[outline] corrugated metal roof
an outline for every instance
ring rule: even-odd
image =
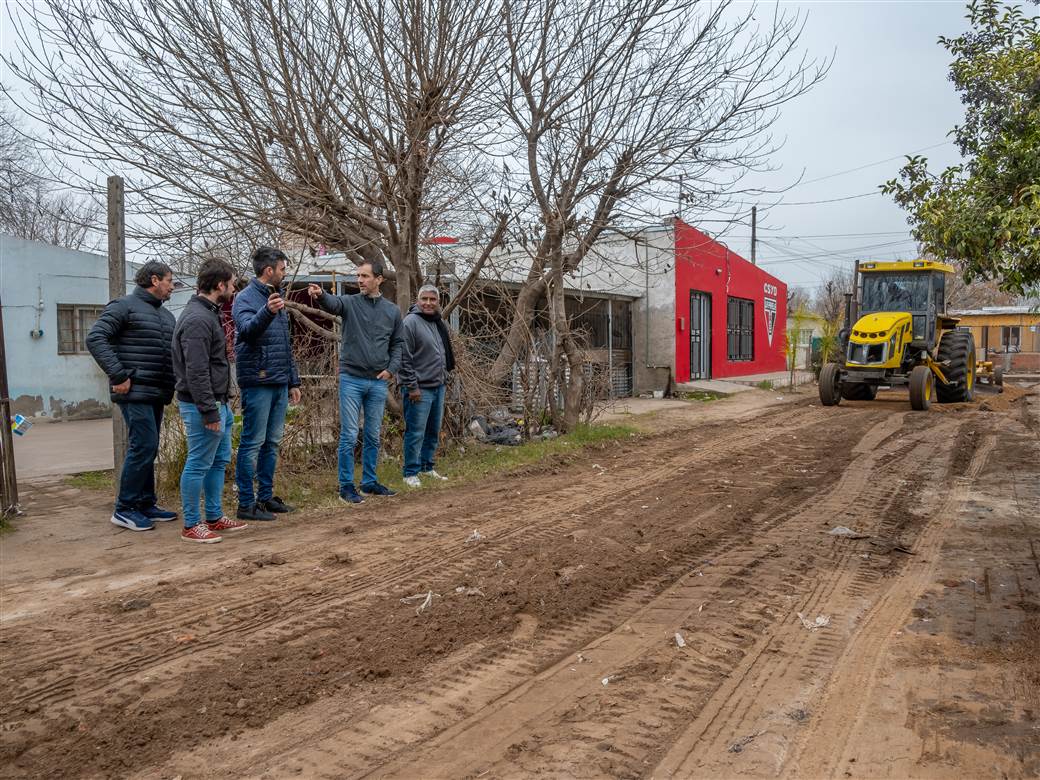
[[[951,310],[951,314],[955,316],[1019,315],[1038,314],[1037,304],[1027,305],[1003,306],[996,306],[984,307],[977,309],[967,309]]]

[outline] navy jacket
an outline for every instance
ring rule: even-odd
[[[138,285],[130,294],[109,303],[91,329],[86,339],[86,345],[94,359],[108,377],[110,385],[118,385],[131,379],[130,391],[125,394],[111,393],[111,401],[117,403],[145,403],[168,404],[173,398],[175,382],[171,350],[175,319],[163,306],[163,302]]]
[[[272,290],[254,277],[245,289],[238,293],[233,304],[232,313],[236,330],[235,349],[237,378],[240,388],[263,385],[286,385],[291,388],[301,386],[298,371],[292,352],[287,309],[283,309],[275,316],[267,307],[267,301]]]

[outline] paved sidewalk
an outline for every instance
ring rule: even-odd
[[[17,475],[19,482],[38,479],[42,477],[71,474],[114,468],[112,425],[111,419],[100,419],[66,422],[36,423],[24,436],[14,436],[14,449]]]

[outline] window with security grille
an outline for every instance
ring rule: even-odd
[[[750,361],[754,359],[753,344],[754,309],[752,300],[729,297],[727,307],[727,352],[729,361]]]
[[[103,311],[103,307],[91,305],[58,304],[57,309],[58,331],[58,354],[88,354],[85,340],[90,329]]]

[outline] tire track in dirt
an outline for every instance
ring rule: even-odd
[[[831,547],[827,569],[784,622],[760,646],[765,652],[750,656],[719,693],[711,698],[695,722],[679,737],[653,773],[660,777],[742,773],[774,776],[782,763],[799,721],[788,713],[806,713],[821,685],[821,671],[832,667],[848,641],[847,629],[857,620],[879,578],[848,540],[822,540],[817,547]],[[869,489],[845,494],[851,503],[870,507],[877,521],[868,525],[860,514],[855,528],[882,537],[893,523],[883,518],[906,517],[915,504],[924,516],[932,509],[917,490],[906,490],[894,493]],[[926,463],[935,446],[930,438],[924,438],[912,449],[898,457],[884,452],[894,464]],[[818,632],[804,630],[797,611],[811,620],[818,614],[829,613],[831,626]],[[882,484],[902,473],[900,464],[871,474]],[[834,495],[841,502],[842,490]]]
[[[799,606],[805,608],[822,595],[819,588],[810,591],[804,605],[792,605],[777,616],[756,606],[698,633],[691,630],[688,646],[707,649],[682,655],[697,660],[685,669],[676,669],[674,657],[667,661],[669,675],[681,678],[671,691],[626,691],[619,696],[652,699],[650,710],[640,708],[627,719],[612,711],[607,728],[596,734],[596,712],[583,710],[578,718],[569,706],[613,695],[610,679],[612,668],[623,690],[628,679],[638,679],[646,656],[670,640],[669,629],[701,615],[696,605],[730,593],[746,597],[748,590],[742,576],[756,575],[758,590],[768,591],[758,557],[743,544],[739,550],[717,557],[716,566],[733,566],[719,591],[692,574],[629,619],[624,626],[587,645],[581,652],[594,663],[575,672],[570,658],[431,742],[429,746],[373,772],[379,776],[411,776],[422,767],[425,775],[460,776],[479,771],[498,774],[518,764],[526,771],[554,774],[606,773],[624,776],[641,774],[650,747],[660,744],[660,731],[688,717],[691,693],[705,689],[704,682],[735,671],[734,657],[757,638],[768,621],[791,622]],[[868,485],[873,468],[849,468],[840,484],[821,502],[801,511],[801,524],[815,531],[821,509],[835,515],[856,492],[877,492]],[[881,426],[864,442],[871,454],[859,457],[873,465],[883,456],[897,460],[904,450],[928,447],[917,440],[874,450],[872,443],[889,439],[899,425]],[[783,568],[774,565],[772,574],[777,577],[775,591],[792,585]],[[792,520],[776,525],[781,540]],[[488,757],[476,767],[471,756],[475,753]],[[608,678],[608,686],[596,687],[600,674]],[[808,569],[799,575],[803,583],[813,575]],[[769,649],[768,639],[758,650],[759,657]],[[609,753],[607,767],[597,759]],[[578,721],[584,734],[575,733]]]
[[[266,589],[256,596],[237,600],[222,597],[221,606],[234,617],[222,625],[213,625],[213,605],[182,611],[170,620],[156,621],[124,632],[114,631],[102,642],[73,643],[31,659],[36,666],[53,670],[70,661],[77,667],[68,674],[39,687],[24,689],[11,701],[15,708],[28,702],[53,704],[69,697],[75,684],[79,693],[98,691],[83,686],[88,685],[80,662],[84,654],[93,659],[108,651],[119,659],[96,671],[99,679],[146,670],[155,665],[225,645],[229,637],[245,637],[285,622],[284,610],[295,608],[289,624],[300,623],[303,615],[333,604],[338,610],[342,602],[378,590],[399,585],[447,565],[464,566],[473,556],[473,549],[463,547],[452,537],[444,541],[423,544],[413,552],[415,558],[429,561],[425,564],[411,560],[387,567],[386,561],[377,561],[325,577],[320,584],[329,592],[316,596],[311,594],[287,595],[282,590]],[[465,523],[481,527],[490,544],[480,548],[488,558],[504,543],[547,531],[547,524],[558,524],[561,513],[589,509],[588,504],[610,505],[620,494],[632,491],[632,484],[655,483],[672,478],[734,446],[750,447],[813,418],[813,408],[776,411],[755,421],[755,427],[773,417],[786,418],[780,430],[764,424],[758,431],[732,430],[725,436],[712,429],[701,448],[691,453],[687,441],[671,441],[661,436],[649,446],[660,451],[645,454],[661,464],[648,471],[640,465],[619,468],[602,493],[590,501],[585,484],[566,487],[528,500],[529,512],[527,523],[515,524],[515,517],[494,505],[466,519]],[[159,659],[148,641],[174,633],[193,633],[207,637],[184,646],[171,648]],[[459,526],[458,510],[450,507],[429,518],[426,524],[435,530],[439,524]],[[139,654],[127,657],[126,648],[135,644],[144,646]],[[311,614],[308,629],[321,619]]]
[[[709,461],[720,452],[737,447],[750,449],[814,421],[818,409],[780,410],[730,432],[730,436],[711,436],[698,451],[690,452],[688,440],[652,442],[640,456],[660,459],[661,465],[648,471],[642,463],[618,469],[606,488],[590,500],[585,484],[551,491],[536,502],[537,510],[525,524],[513,525],[515,518],[489,507],[482,516],[488,518],[491,542],[474,555],[470,550],[459,551],[458,541],[424,545],[417,554],[427,561],[389,568],[381,560],[374,563],[352,584],[347,573],[327,579],[322,593],[282,594],[276,607],[263,614],[228,619],[229,625],[212,625],[208,639],[158,654],[152,646],[126,658],[127,645],[144,644],[163,635],[189,627],[208,628],[206,623],[189,623],[210,616],[212,606],[188,615],[180,612],[174,620],[160,620],[121,634],[112,632],[104,642],[85,641],[56,652],[25,659],[9,668],[10,675],[26,681],[6,711],[28,703],[52,705],[76,698],[83,705],[92,694],[116,695],[130,701],[139,693],[126,683],[134,673],[150,672],[164,684],[176,676],[178,660],[193,663],[208,650],[235,651],[227,639],[272,641],[272,637],[257,636],[274,632],[273,641],[286,642],[314,630],[330,617],[320,610],[340,611],[345,600],[361,598],[374,587],[396,587],[428,572],[463,570],[474,560],[492,560],[510,545],[540,540],[548,542],[582,522],[561,522],[560,513],[569,510],[591,510],[608,507],[621,495],[640,496],[640,486],[674,478]],[[222,601],[229,612],[267,607],[272,593],[267,588],[259,597]],[[472,522],[472,518],[460,522],[455,511],[443,510],[440,517],[457,525]],[[105,651],[120,658],[99,668],[98,662]],[[718,426],[708,426],[706,432],[716,435]],[[293,607],[294,613],[286,618],[281,612]],[[341,591],[333,587],[342,583],[350,586]],[[167,667],[164,673],[156,674],[156,667]],[[775,417],[780,425],[769,425]]]
[[[383,703],[359,715],[321,706],[301,719],[294,713],[292,728],[283,728],[276,722],[264,731],[263,747],[252,766],[260,772],[279,756],[292,755],[295,767],[273,768],[274,773],[300,771],[314,777],[341,777],[363,773],[380,765],[405,746],[426,739],[523,683],[535,674],[616,627],[618,614],[630,616],[706,556],[721,555],[741,542],[735,527],[726,527],[697,550],[669,561],[661,574],[574,619],[552,628],[532,646],[508,647],[502,652],[481,648],[478,657],[461,659],[448,674],[429,673],[432,681],[416,680],[404,701]],[[678,510],[686,504],[654,505],[652,498],[664,486],[648,482],[629,502],[650,506],[661,534],[677,536],[698,525],[697,520],[717,511],[709,503],[701,503],[694,518]],[[797,467],[817,465],[820,454],[814,446],[791,441],[802,439],[802,427],[774,431],[788,441],[764,449],[782,471],[788,466],[795,474],[809,470]],[[196,764],[174,761],[170,773],[192,772]],[[773,505],[762,516],[774,518],[795,510]],[[732,448],[737,458],[758,442],[743,436],[741,448]],[[870,417],[862,412],[849,417],[864,427],[871,425]],[[222,769],[230,774],[252,774],[240,764]],[[702,463],[693,477],[699,481],[707,469]],[[768,497],[758,495],[751,504],[769,503]],[[221,749],[205,750],[207,757],[225,752]],[[629,516],[622,511],[622,522],[629,523]],[[342,750],[344,744],[352,745],[349,751]],[[771,480],[754,480],[769,485]],[[564,531],[554,531],[555,538]]]
[[[810,766],[821,776],[833,777],[842,773],[849,759],[849,737],[861,726],[886,648],[894,633],[908,622],[912,608],[925,588],[935,577],[936,563],[944,533],[956,508],[966,501],[969,487],[984,467],[997,442],[996,435],[987,434],[974,452],[963,474],[953,479],[953,486],[917,539],[914,550],[919,557],[920,565],[907,570],[871,608],[852,637],[847,649],[837,661],[826,690],[822,706],[812,720],[808,731],[795,748],[795,755],[784,765],[783,777],[804,777],[803,766]]]
[[[637,605],[630,603],[619,603],[610,605],[608,609],[604,611],[615,616],[613,621],[607,620],[598,625],[599,629],[608,628],[612,628],[616,620],[617,614],[630,614]],[[345,774],[349,774],[359,770],[358,762],[343,763],[342,761],[336,765],[336,770]],[[737,541],[731,540],[709,553],[713,555],[724,552],[735,545]],[[372,760],[376,760],[382,751],[384,756],[388,745],[381,745],[378,750],[374,750],[369,757]],[[337,736],[337,741],[347,740],[352,744],[357,744],[357,733],[349,735],[349,737]],[[566,632],[573,639],[575,635],[575,629],[571,627],[566,627]],[[697,561],[692,560],[682,562],[685,568]],[[682,573],[680,571],[673,571],[671,574],[673,580]],[[558,648],[562,654],[566,651],[564,647]],[[677,522],[677,525],[681,525],[686,520]],[[645,604],[646,599],[644,598],[639,600]],[[379,729],[373,729],[374,732],[378,733]],[[523,680],[523,675],[520,675],[520,679]],[[362,761],[359,763],[363,764],[366,762]],[[775,509],[771,514],[775,514]],[[695,558],[699,556],[692,556]]]

